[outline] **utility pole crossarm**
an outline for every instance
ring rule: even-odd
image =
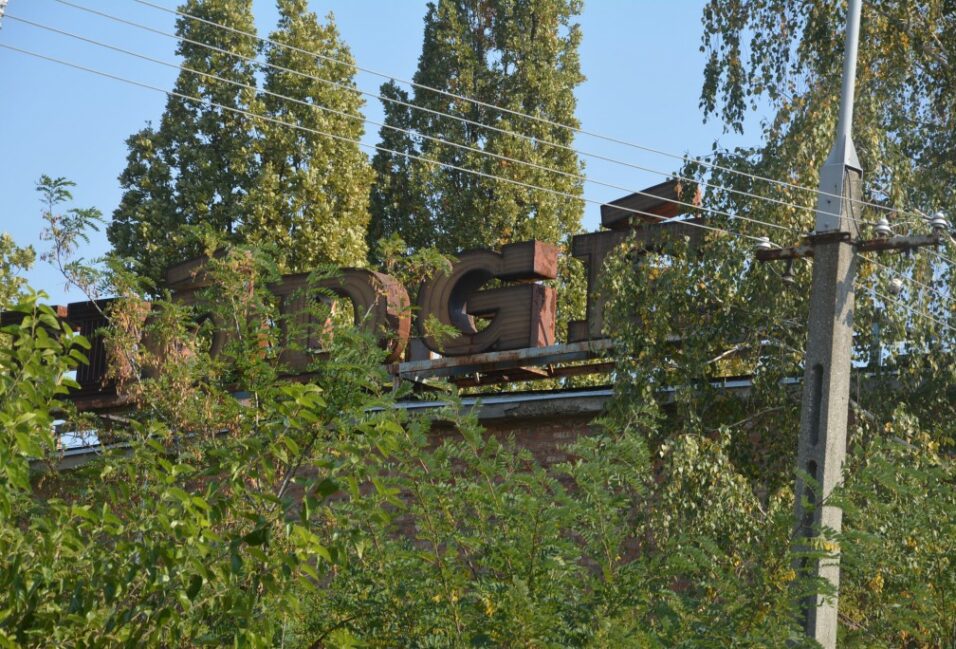
[[[880,237],[852,242],[857,252],[905,252],[928,246],[938,246],[944,243],[946,235],[946,231],[941,229],[929,235],[919,235]],[[840,233],[836,233],[842,235],[836,238],[831,235],[813,235],[807,237],[809,243],[797,246],[757,250],[755,254],[757,260],[762,262],[808,258],[814,257],[814,243],[824,242],[828,237],[850,241],[849,237]]]

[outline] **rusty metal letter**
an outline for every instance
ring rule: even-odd
[[[317,331],[327,327],[327,323],[313,323],[308,301],[320,298],[323,289],[350,301],[354,309],[356,325],[364,326],[377,337],[382,348],[388,351],[388,362],[398,360],[407,343],[410,332],[409,297],[403,286],[389,275],[362,269],[343,269],[337,276],[310,283],[308,273],[287,276],[269,288],[279,298],[284,330],[294,329],[296,340],[290,342],[284,334],[281,360],[288,369],[301,372],[307,369],[310,359],[307,349],[316,347]]]
[[[597,340],[605,337],[604,331],[604,313],[606,298],[601,291],[600,280],[603,274],[604,263],[610,253],[626,240],[628,233],[624,231],[604,231],[587,234],[577,235],[572,238],[572,256],[582,261],[587,269],[587,299],[585,320],[570,321],[568,325],[568,342],[576,342],[588,340]]]
[[[208,258],[204,256],[169,267],[166,273],[166,287],[172,291],[174,302],[188,306],[199,306],[199,293],[212,285],[212,281],[206,269]],[[213,314],[201,314],[196,324],[198,325],[207,320],[213,320],[213,328],[211,346],[209,350],[210,356],[215,357],[222,353],[230,338],[229,330],[216,320]]]
[[[466,355],[495,350],[507,350],[546,346],[554,343],[556,291],[534,281],[556,278],[558,250],[555,246],[540,241],[529,241],[504,246],[500,253],[479,250],[461,254],[449,274],[440,275],[423,284],[418,299],[420,310],[418,325],[419,332],[428,348],[448,356]],[[442,323],[454,327],[461,333],[443,344],[425,331],[425,324],[431,314]],[[523,282],[515,285],[480,291],[481,287],[493,279]],[[491,319],[485,328],[478,330],[475,317]]]
[[[644,252],[660,250],[668,243],[686,239],[691,247],[699,246],[704,230],[698,227],[701,219],[689,219],[681,221],[669,221],[640,226],[630,231],[624,230],[603,231],[574,236],[572,240],[572,255],[583,261],[587,268],[588,280],[586,316],[584,320],[570,321],[568,329],[568,342],[603,339],[608,335],[604,330],[604,313],[608,295],[602,292],[600,281],[604,273],[604,265],[607,258],[616,248],[630,239],[630,252],[637,261]]]

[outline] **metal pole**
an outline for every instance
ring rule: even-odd
[[[861,6],[861,0],[849,0],[845,42],[845,53],[839,117],[837,129],[837,137],[843,136],[849,138],[852,125],[855,94],[855,78],[857,63]]]
[[[835,649],[838,623],[839,548],[824,543],[825,536],[841,532],[842,511],[826,501],[840,481],[846,449],[854,306],[854,284],[857,260],[853,242],[858,236],[852,199],[859,198],[862,171],[851,138],[860,11],[860,0],[849,0],[842,89],[836,139],[826,162],[821,170],[815,232],[810,237],[814,262],[797,466],[795,536],[798,540],[815,539],[803,549],[826,550],[826,558],[801,558],[797,567],[803,574],[827,580],[835,588],[832,596],[813,596],[803,602],[801,614],[805,632],[825,649]]]

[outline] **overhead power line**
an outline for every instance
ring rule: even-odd
[[[918,286],[925,289],[937,297],[941,300],[945,300],[944,296],[934,287],[910,276],[881,262],[867,254],[860,254],[861,258],[868,263],[872,264],[898,277],[902,280]]]
[[[354,86],[285,67],[189,38],[184,37],[66,0],[55,0],[63,5],[171,39],[178,40],[248,62],[263,71],[268,68],[310,79],[344,90],[359,93],[367,97],[484,129],[530,142],[535,145],[548,146],[574,153],[580,156],[630,168],[694,184],[702,187],[745,197],[793,209],[814,213],[817,208],[757,194],[744,190],[717,184],[613,158],[608,156],[575,148],[569,145],[484,123],[465,117],[444,112],[361,89]],[[876,223],[857,218],[858,222],[871,225]],[[396,128],[389,125],[381,125],[387,128]]]
[[[870,289],[871,293],[883,301],[888,304],[895,304],[902,307],[913,314],[933,322],[941,327],[942,329],[956,333],[956,329],[945,322],[923,311],[910,306],[904,302],[900,300],[884,294],[872,287]]]
[[[538,190],[565,198],[601,206],[610,205],[605,202],[565,192],[462,167],[448,163],[375,145],[365,144],[359,140],[290,122],[196,97],[172,90],[168,90],[142,82],[10,45],[0,43],[0,48],[6,49],[113,80],[151,90],[200,104],[205,104],[209,106],[303,131],[372,149],[494,180],[534,190]],[[764,238],[692,221],[680,221],[683,225],[759,242],[766,242]],[[674,219],[642,210],[613,205],[614,208],[624,212],[652,218],[660,222],[674,221]]]
[[[952,259],[938,252],[931,249],[927,249],[926,252],[927,252],[946,264],[950,266],[956,267],[956,260]]]
[[[365,123],[418,137],[484,156],[553,173],[579,181],[655,199],[674,205],[762,225],[769,228],[792,232],[792,228],[712,208],[698,206],[693,203],[660,196],[644,191],[596,180],[586,176],[515,158],[421,133],[413,129],[402,128],[373,120],[369,118],[324,106],[264,89],[260,89],[255,86],[159,59],[77,34],[11,15],[7,15],[9,19],[91,44],[173,69],[177,69],[238,87],[255,91],[281,100],[295,103],[311,109],[333,114],[354,121]]]
[[[284,43],[230,26],[175,9],[171,9],[148,0],[132,0],[138,3],[166,13],[193,20],[265,43],[325,60],[348,66],[371,75],[405,84],[415,88],[435,93],[452,98],[582,135],[679,160],[698,164],[707,168],[716,169],[755,180],[819,195],[846,200],[876,209],[899,213],[904,212],[888,206],[859,199],[849,199],[838,194],[745,172],[734,168],[706,162],[684,155],[676,154],[562,123],[543,117],[529,114],[422,84],[358,65],[356,63]],[[65,0],[56,0],[65,4]]]

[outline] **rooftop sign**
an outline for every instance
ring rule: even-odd
[[[306,372],[312,356],[303,350],[313,347],[308,339],[316,324],[309,321],[308,301],[320,291],[331,292],[353,305],[357,323],[372,330],[387,353],[393,373],[404,378],[413,365],[416,376],[427,375],[429,361],[439,368],[454,368],[453,375],[468,376],[511,369],[503,380],[525,379],[543,375],[518,366],[522,364],[552,364],[557,356],[576,361],[607,349],[603,321],[605,301],[600,292],[600,276],[606,259],[629,235],[635,238],[644,250],[652,250],[673,237],[697,239],[702,231],[693,220],[659,220],[677,216],[678,183],[666,182],[602,207],[602,225],[610,229],[574,236],[570,253],[588,269],[586,318],[568,322],[568,339],[559,344],[555,337],[557,290],[541,282],[558,277],[558,247],[538,240],[504,245],[499,251],[477,250],[461,253],[449,272],[433,277],[419,287],[415,322],[407,289],[391,276],[366,269],[346,268],[334,277],[309,284],[307,273],[286,276],[269,287],[278,300],[282,321],[295,324],[286,328],[300,339],[286,342],[280,361],[293,374]],[[72,303],[65,310],[65,319],[92,342],[90,365],[79,368],[77,379],[82,389],[71,396],[80,400],[111,395],[112,388],[104,383],[107,359],[102,339],[95,331],[108,324],[101,312],[110,301]],[[199,292],[211,283],[203,269],[205,262],[199,258],[173,267],[167,273],[167,285],[177,302],[196,303]],[[423,324],[433,318],[457,331],[457,335],[440,343],[431,337]],[[409,353],[409,341],[416,339],[440,357],[432,359]],[[213,337],[211,353],[216,354],[225,344],[226,331],[217,331]],[[469,372],[469,359],[475,359],[475,371]],[[484,319],[487,326],[480,327],[475,319]]]

